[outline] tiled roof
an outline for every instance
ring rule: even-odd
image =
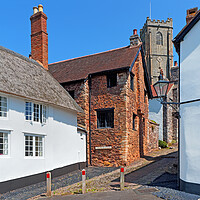
[[[0,47],[0,92],[1,92],[21,97],[32,100],[54,105],[73,110],[80,112],[84,112],[60,84],[53,78],[51,74],[35,61],[12,51],[1,46]]]
[[[124,47],[104,52],[86,56],[72,59],[59,62],[50,64],[49,67],[49,71],[53,76],[55,78],[61,83],[79,80],[85,79],[90,74],[117,69],[128,67],[130,67],[137,53],[140,48],[140,46],[134,47],[126,46],[128,47]]]

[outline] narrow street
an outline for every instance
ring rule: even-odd
[[[151,160],[155,161],[151,163],[125,175],[125,191],[119,191],[119,178],[113,180],[107,183],[110,187],[107,186],[107,191],[102,192],[88,193],[83,195],[81,194],[62,196],[54,196],[50,198],[45,199],[74,200],[102,200],[100,199],[109,200],[150,200],[148,199],[154,200],[158,199],[177,200],[199,200],[200,196],[195,195],[182,192],[177,190],[177,166],[178,152],[176,151],[166,155],[154,156],[149,155],[142,159]],[[43,197],[39,199],[44,199]]]

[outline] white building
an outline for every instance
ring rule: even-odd
[[[174,43],[177,51],[179,55],[180,65],[180,127],[180,189],[188,192],[193,193],[200,194],[200,144],[199,146],[200,138],[200,76],[200,20],[200,12],[196,12],[198,8],[194,8],[187,11],[188,16],[187,17],[188,23],[176,37],[175,36]]]
[[[61,175],[76,169],[85,168],[86,158],[86,147],[85,132],[80,129],[77,133],[77,112],[82,112],[82,110],[60,84],[40,65],[35,61],[4,48],[0,46],[0,193],[45,180],[45,172],[51,171],[53,177]]]

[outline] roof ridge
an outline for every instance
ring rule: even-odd
[[[25,56],[14,51],[0,45],[0,50],[1,50],[10,54],[14,56],[22,59],[33,64],[35,64],[43,68],[45,68],[43,66],[39,64],[36,60],[32,59],[29,58]]]
[[[130,47],[130,45],[127,46],[118,48],[109,50],[102,52],[92,54],[84,56],[82,56],[78,57],[65,60],[52,63],[48,64],[51,65],[56,64],[69,61],[73,60],[80,59],[91,56],[93,56],[101,54],[110,52],[118,50],[123,49]],[[133,47],[130,48],[132,48],[139,47],[137,46]]]

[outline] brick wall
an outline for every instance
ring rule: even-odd
[[[42,12],[37,12],[36,14],[32,15],[30,19],[31,21],[31,54],[33,59],[36,60],[40,61],[47,70],[48,68],[48,43],[47,24],[47,16]]]
[[[131,90],[130,85],[130,72],[127,70],[117,72],[117,86],[109,88],[107,86],[107,73],[91,76],[91,88],[90,92],[91,96],[91,112],[90,116],[91,122],[91,151],[92,165],[97,166],[113,166],[128,165],[141,156],[153,148],[149,139],[148,102],[148,98],[145,91],[144,74],[141,56],[140,53],[131,72],[134,74],[134,91]],[[85,126],[88,132],[87,142],[89,143],[89,80],[85,81],[63,84],[64,88],[68,91],[75,90],[74,98],[79,105],[84,109],[85,113],[83,114],[78,114],[78,124]],[[112,108],[114,109],[114,128],[97,128],[97,110]],[[136,116],[135,125],[135,130],[133,130],[133,112]],[[89,153],[89,144],[88,146],[88,162],[90,157]]]
[[[158,143],[159,137],[159,124],[156,123],[150,120],[149,121],[149,134],[148,143],[152,145],[149,145],[148,147],[148,151],[151,151],[155,149],[158,149],[159,145]]]

